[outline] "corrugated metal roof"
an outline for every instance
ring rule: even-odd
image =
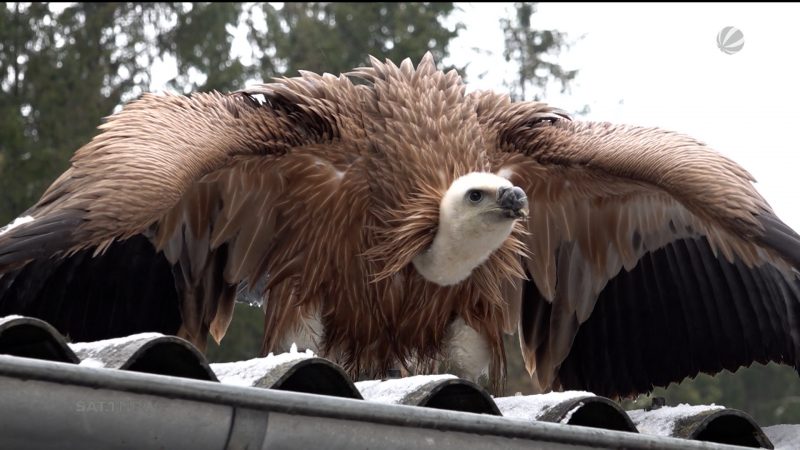
[[[209,364],[198,350],[180,338],[151,333],[87,344],[68,344],[51,326],[37,319],[16,317],[0,319],[0,354],[14,356],[0,356],[0,393],[4,432],[0,434],[1,448],[61,448],[68,446],[115,448],[377,448],[601,448],[727,448],[709,441],[772,449],[770,439],[746,413],[719,407],[673,408],[665,407],[651,411],[625,412],[613,401],[584,392],[493,398],[479,385],[447,375],[422,376],[354,383],[339,366],[309,353],[292,353],[236,363]]]

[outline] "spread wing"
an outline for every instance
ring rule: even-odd
[[[128,105],[101,127],[102,132],[75,154],[71,166],[15,225],[0,231],[0,314],[25,313],[44,318],[75,340],[92,340],[143,331],[179,332],[203,349],[209,331],[219,341],[229,322],[238,285],[257,286],[263,275],[271,272],[270,287],[274,287],[298,270],[299,255],[320,256],[304,246],[321,228],[317,215],[336,209],[336,202],[347,201],[357,211],[361,190],[347,184],[348,160],[333,142],[341,136],[330,110],[313,99],[326,97],[321,77],[311,75],[232,94],[198,94],[190,97],[148,95]]]
[[[487,95],[479,112],[499,150],[494,168],[525,190],[531,202],[527,241],[530,257],[525,261],[529,278],[519,299],[519,332],[528,371],[535,372],[540,386],[590,390],[602,395],[627,395],[651,390],[702,372],[714,373],[758,362],[774,361],[798,366],[800,362],[800,237],[779,219],[753,187],[752,177],[735,163],[688,137],[658,129],[570,121],[560,117],[533,120],[537,104],[512,104]]]

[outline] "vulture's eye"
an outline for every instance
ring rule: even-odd
[[[476,190],[471,190],[467,192],[467,197],[471,203],[478,203],[483,199],[484,195],[482,191]]]

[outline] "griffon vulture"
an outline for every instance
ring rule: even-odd
[[[584,389],[608,396],[637,394],[703,372],[713,373],[759,362],[800,363],[800,237],[777,218],[744,169],[690,137],[658,129],[574,121],[567,114],[538,102],[512,102],[508,96],[489,92],[467,94],[458,73],[438,71],[430,53],[417,66],[372,60],[371,65],[341,76],[307,73],[229,94],[145,95],[109,118],[92,141],[77,151],[69,167],[32,207],[0,233],[0,314],[21,313],[43,318],[74,340],[94,340],[149,330],[178,334],[203,349],[208,333],[220,342],[229,324],[238,292],[264,299],[263,352],[281,350],[296,340],[345,366],[354,376],[379,376],[397,366],[424,373],[449,360],[457,374],[474,378],[483,372],[501,384],[506,364],[502,336],[518,329],[526,366],[542,389]]]

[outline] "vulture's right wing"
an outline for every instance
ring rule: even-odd
[[[479,110],[498,141],[496,170],[526,191],[530,202],[527,269],[531,280],[525,283],[518,307],[522,349],[529,370],[535,371],[541,386],[590,390],[601,395],[627,395],[651,390],[702,372],[715,373],[723,369],[733,370],[758,360],[800,365],[800,236],[779,220],[752,185],[752,177],[736,164],[690,137],[658,129],[570,121],[557,117],[542,122],[535,113],[540,106],[533,103],[509,104],[485,95],[483,102],[494,107]]]
[[[219,340],[230,322],[237,286],[244,282],[256,285],[261,274],[271,271],[273,287],[297,268],[297,256],[320,223],[316,215],[335,209],[335,200],[357,205],[362,188],[341,175],[351,168],[344,151],[335,145],[339,131],[332,112],[314,99],[325,98],[324,85],[308,76],[233,94],[195,94],[190,97],[145,95],[108,119],[99,135],[76,153],[69,168],[15,226],[0,229],[0,315],[22,313],[44,318],[75,340],[92,340],[143,331],[179,332],[202,348],[209,330]]]

